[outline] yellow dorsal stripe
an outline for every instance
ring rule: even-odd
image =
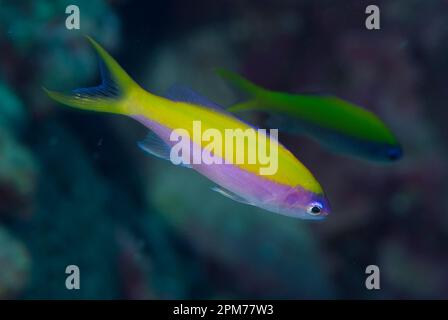
[[[194,139],[193,130],[193,121],[201,121],[201,127],[202,131],[209,129],[217,129],[225,138],[225,129],[238,129],[245,130],[251,128],[250,126],[229,115],[204,107],[182,102],[175,102],[164,98],[158,97],[142,90],[137,90],[133,95],[129,102],[128,109],[130,115],[142,115],[171,129],[183,129],[187,131],[194,142],[203,148],[210,142],[205,142],[201,140]],[[317,193],[322,193],[322,189],[308,169],[299,161],[285,147],[278,143],[278,170],[275,174],[262,176],[265,178],[272,181],[294,187],[299,185],[308,190]],[[258,161],[254,164],[234,164],[239,167],[250,172],[258,175],[260,172],[260,168],[266,167],[265,163],[261,165]],[[265,144],[261,143],[257,135],[257,146],[268,150],[275,141],[269,138]],[[255,148],[256,146],[249,146],[246,142],[244,146],[236,146],[236,148],[243,147],[246,155],[250,148]],[[214,153],[225,160],[225,147],[220,152]]]

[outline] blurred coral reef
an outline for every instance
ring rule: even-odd
[[[415,0],[377,1],[382,13],[382,30],[368,31],[364,27],[366,1],[281,1],[275,2],[195,1],[195,6],[181,0],[152,3],[125,1],[87,1],[0,1],[0,298],[124,299],[245,298],[448,298],[448,279],[446,247],[448,230],[448,182],[446,127],[448,90],[444,70],[448,70],[446,17],[448,8],[443,1],[424,2]],[[394,131],[402,143],[405,157],[392,165],[378,165],[331,154],[306,137],[288,136],[280,131],[280,138],[315,174],[328,194],[334,213],[323,223],[311,223],[276,215],[231,201],[210,190],[212,183],[193,172],[144,155],[135,145],[145,134],[145,129],[131,120],[111,115],[77,112],[55,104],[46,97],[41,86],[62,90],[94,84],[98,78],[97,61],[83,35],[90,35],[116,56],[121,65],[148,90],[161,95],[173,83],[184,83],[225,106],[238,100],[240,95],[215,75],[212,68],[223,67],[239,72],[261,85],[281,91],[330,93],[362,105],[378,114]],[[81,10],[81,31],[69,31],[64,27],[66,5],[77,4]],[[377,264],[381,271],[381,291],[369,291],[364,287],[366,265]],[[81,271],[81,290],[65,289],[66,265],[77,264]],[[254,115],[249,120],[263,127],[263,118]]]
[[[26,286],[30,273],[31,267],[31,263],[28,251],[24,245],[4,228],[5,227],[0,226],[0,264],[1,268],[0,279],[0,299],[8,299],[17,297]]]

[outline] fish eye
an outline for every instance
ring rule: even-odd
[[[320,203],[312,203],[307,209],[307,213],[311,215],[317,216],[318,215],[321,213],[323,207],[322,206]]]

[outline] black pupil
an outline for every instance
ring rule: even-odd
[[[321,209],[317,206],[314,206],[311,208],[311,212],[314,214],[316,214],[320,213]]]

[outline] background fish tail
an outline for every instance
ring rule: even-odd
[[[100,85],[93,87],[75,89],[67,93],[52,91],[43,88],[51,98],[66,105],[76,108],[101,112],[117,113],[122,114],[126,113],[126,102],[129,98],[133,88],[139,87],[120,66],[99,44],[89,37],[87,37],[93,47],[98,55],[99,59],[99,63],[102,81]]]
[[[254,98],[248,100],[229,106],[227,109],[227,111],[232,112],[238,112],[245,111],[256,110],[260,109],[260,105],[259,100],[258,100]]]
[[[234,85],[240,89],[254,96],[257,96],[261,94],[265,90],[251,82],[243,77],[233,72],[220,68],[219,68],[215,70],[217,74],[224,79],[229,81]]]
[[[259,109],[262,105],[260,102],[267,92],[265,89],[258,86],[241,76],[237,74],[221,68],[216,69],[217,74],[224,79],[230,82],[235,86],[244,92],[250,95],[250,98],[247,100],[229,107],[227,111],[234,112],[247,111]]]

